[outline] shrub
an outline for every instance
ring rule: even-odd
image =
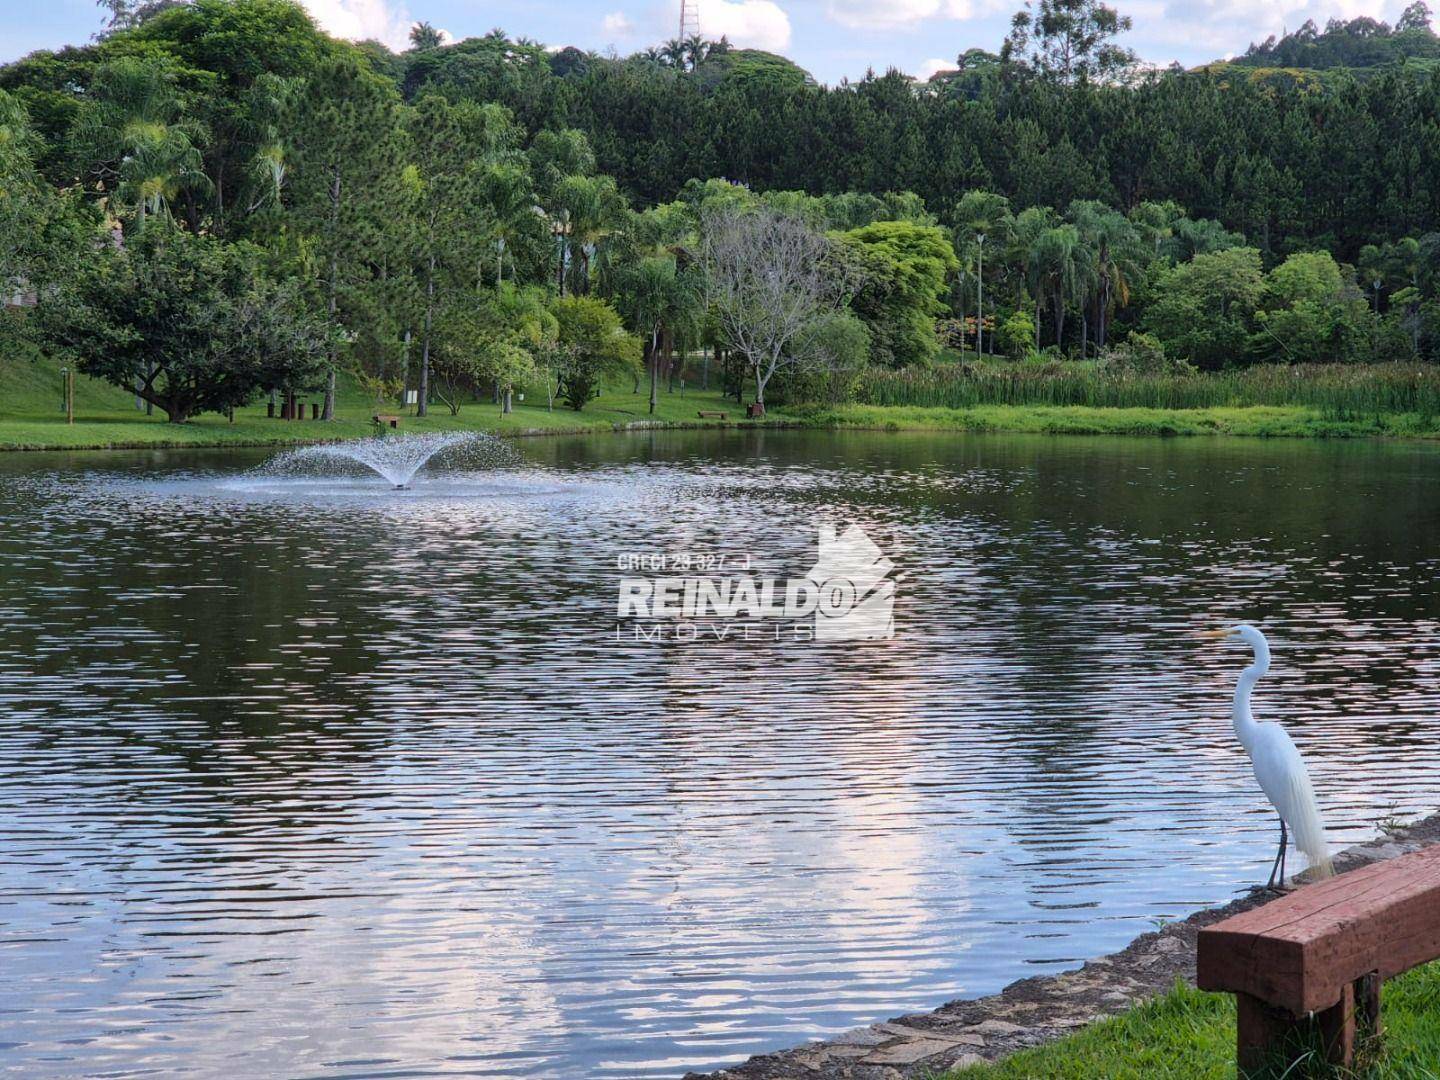
[[[1008,356],[1015,358],[1022,358],[1034,347],[1036,328],[1033,316],[1025,311],[1017,310],[1006,317],[996,330],[996,339],[1002,351]]]
[[[1181,375],[1194,373],[1193,367],[1183,359],[1168,357],[1160,341],[1152,335],[1141,332],[1134,332],[1125,341],[1107,349],[1099,358],[1099,368],[1124,375],[1161,375],[1166,374]]]

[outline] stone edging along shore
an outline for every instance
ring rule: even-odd
[[[853,1030],[835,1038],[776,1053],[756,1056],[739,1065],[709,1074],[688,1074],[684,1080],[904,1080],[936,1074],[952,1067],[997,1060],[1017,1050],[1058,1039],[1094,1021],[1119,1014],[1135,1004],[1168,991],[1178,978],[1194,985],[1197,930],[1273,898],[1257,892],[1138,937],[1119,952],[1089,962],[1077,970],[1019,980],[993,996],[951,1002],[928,1013],[911,1015]],[[1340,874],[1440,842],[1440,813],[1339,854],[1333,862]]]

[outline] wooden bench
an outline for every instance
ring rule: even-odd
[[[1440,845],[1303,887],[1282,898],[1199,930],[1197,950],[1197,985],[1202,989],[1237,994],[1237,1063],[1241,1073],[1288,1064],[1302,1056],[1304,1046],[1318,1035],[1331,1064],[1353,1065],[1358,1021],[1370,1036],[1379,1037],[1380,986],[1383,980],[1440,957]]]
[[[401,418],[400,416],[391,414],[374,414],[371,419],[375,424],[392,428],[398,428]]]
[[[727,413],[723,411],[712,411],[700,410],[697,414],[699,418],[713,418],[723,420],[727,418]]]

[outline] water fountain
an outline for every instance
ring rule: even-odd
[[[322,474],[332,469],[343,474],[365,469],[385,479],[398,491],[409,488],[418,472],[439,455],[444,454],[450,462],[494,467],[514,460],[514,453],[493,436],[472,432],[453,432],[378,436],[343,442],[302,447],[282,453],[257,470],[267,477]]]

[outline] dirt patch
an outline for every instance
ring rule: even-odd
[[[1089,962],[1078,970],[1019,980],[993,996],[951,1002],[931,1012],[907,1016],[847,1032],[837,1038],[751,1059],[740,1065],[710,1074],[688,1074],[685,1080],[901,1080],[933,1074],[956,1066],[996,1060],[1014,1051],[1058,1039],[1098,1019],[1116,1015],[1139,1002],[1168,991],[1178,979],[1194,984],[1197,934],[1200,928],[1273,899],[1273,894],[1256,892],[1223,906],[1200,911],[1185,920],[1139,936],[1121,951]],[[1343,873],[1440,842],[1440,813],[1414,825],[1342,852],[1334,860],[1337,872]]]

